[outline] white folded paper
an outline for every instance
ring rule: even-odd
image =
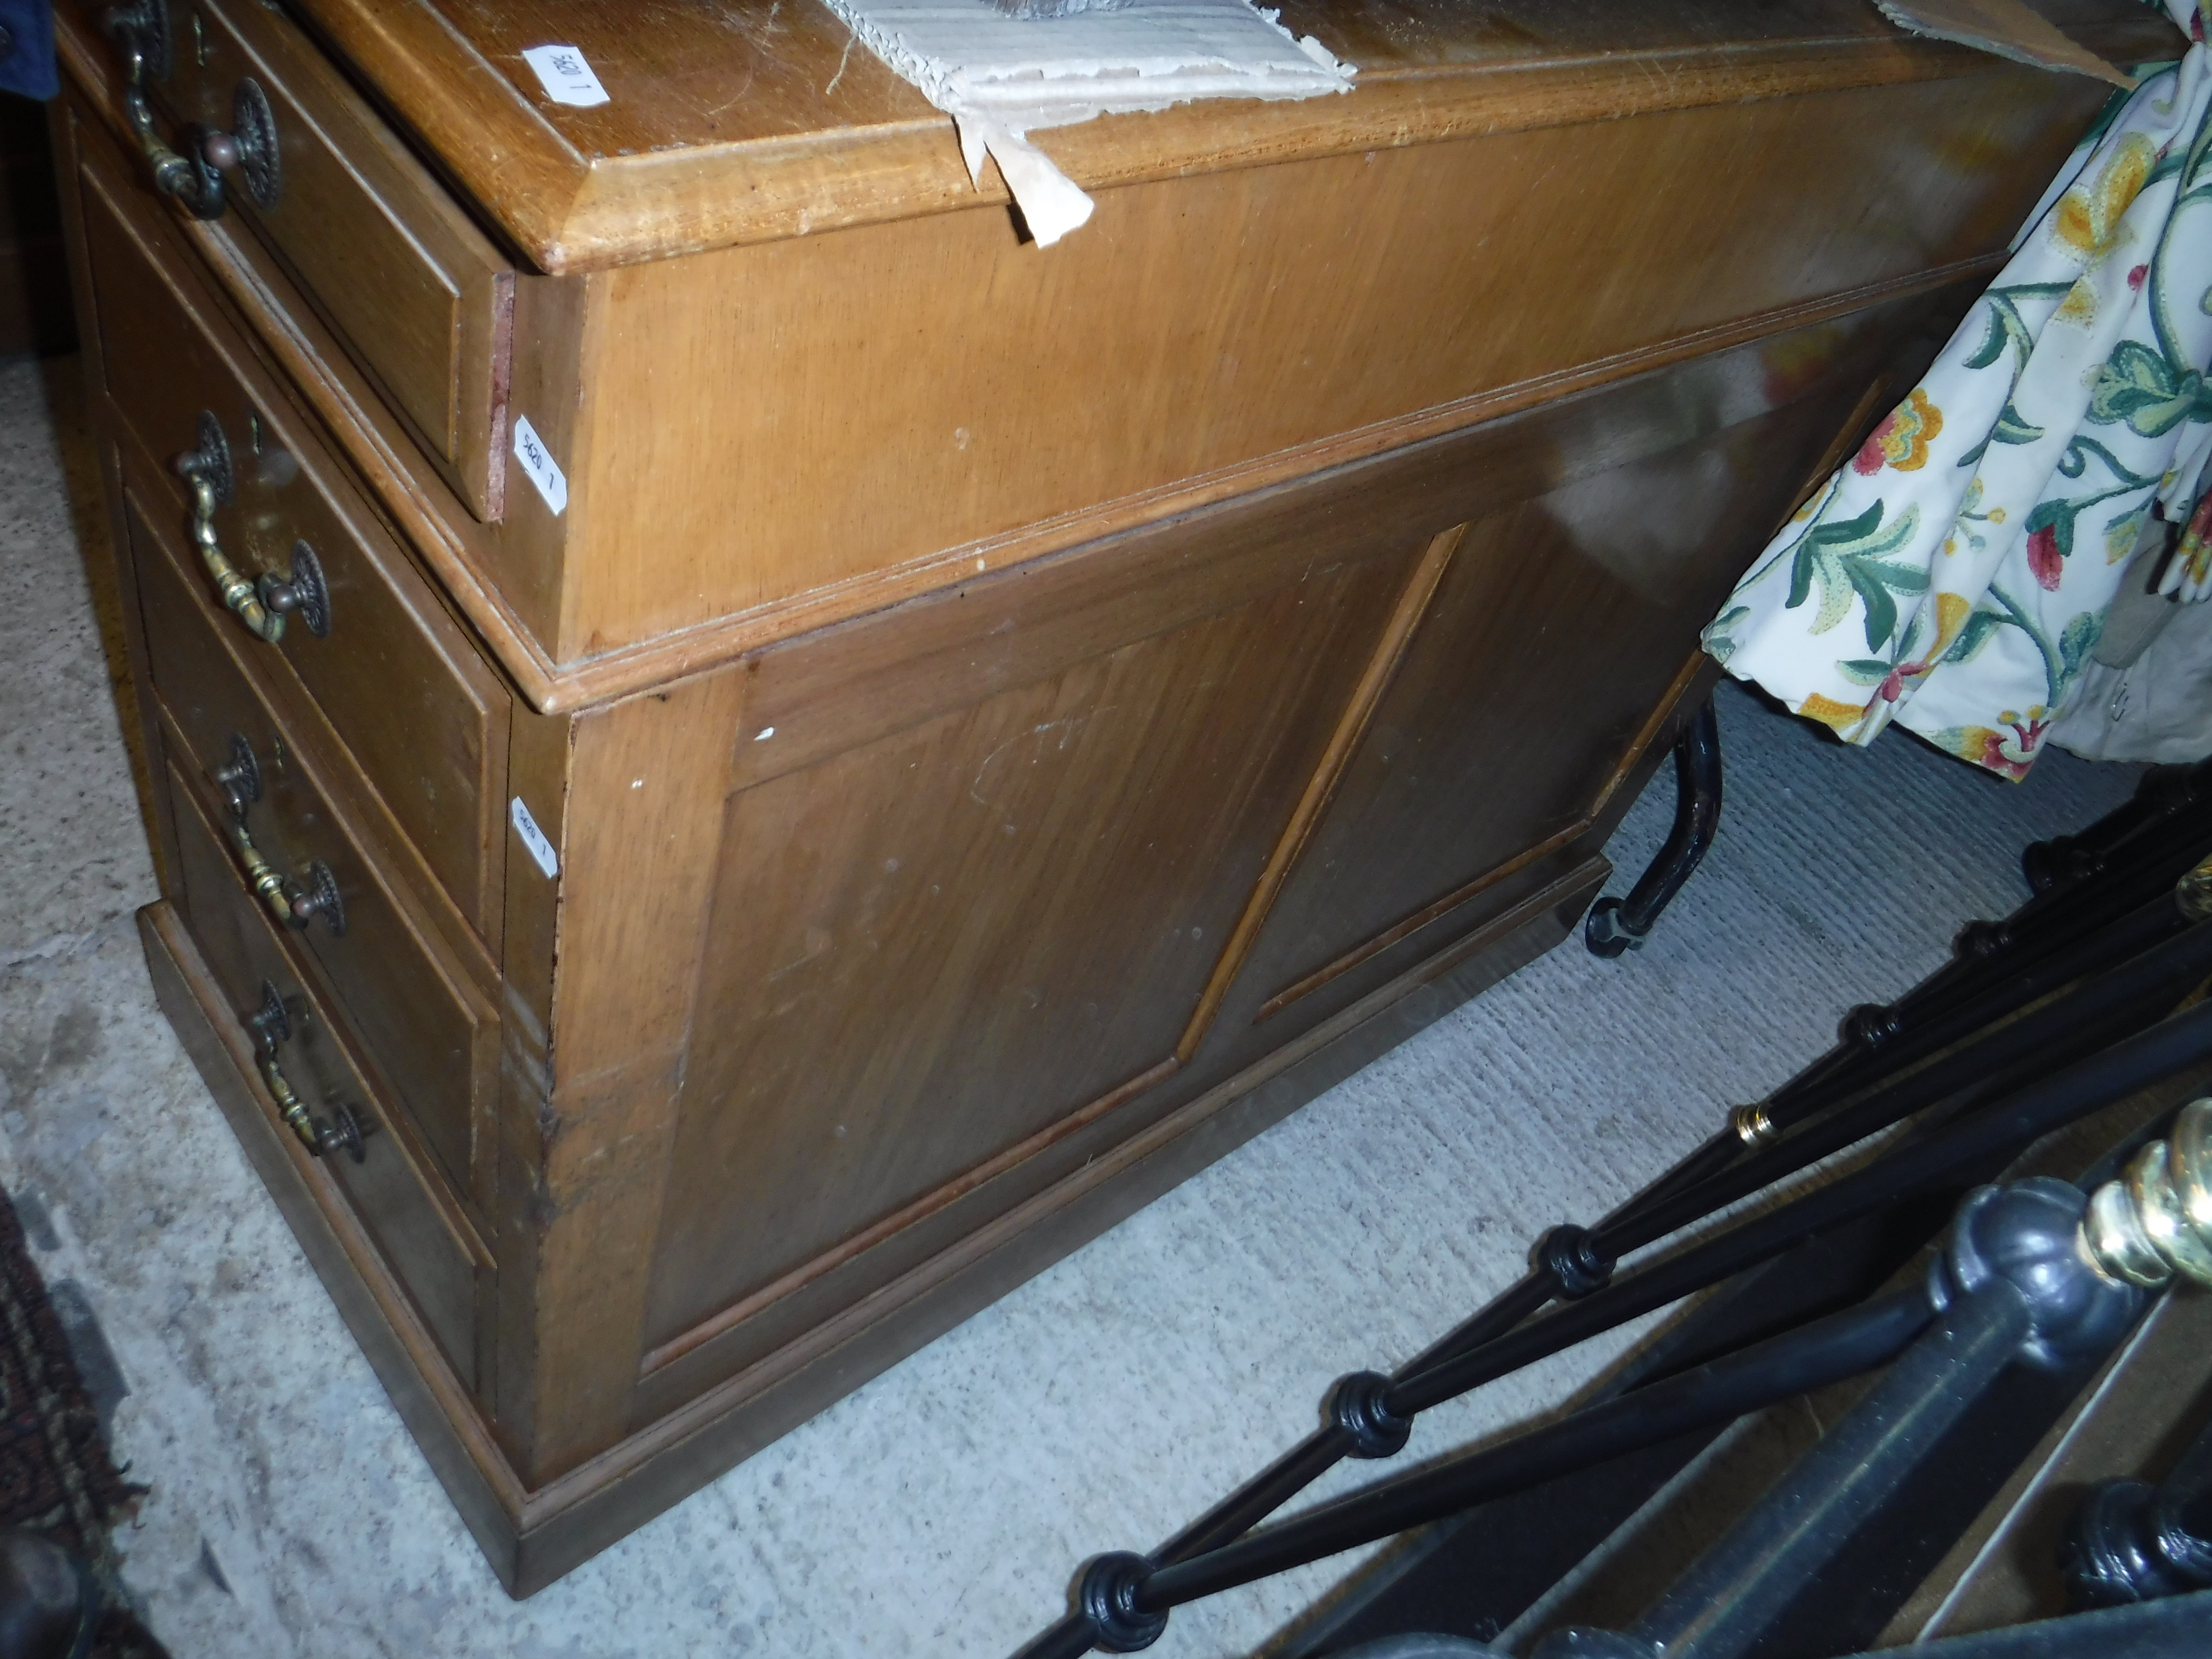
[[[970,175],[978,177],[986,152],[995,160],[1037,244],[1047,246],[1089,219],[1093,204],[1025,137],[1030,131],[1075,124],[1107,113],[1153,111],[1201,98],[1301,99],[1349,90],[1354,72],[1310,36],[1299,40],[1248,0],[1127,0],[1115,8],[1042,19],[1012,19],[983,0],[823,0],[862,42],[954,119]]]

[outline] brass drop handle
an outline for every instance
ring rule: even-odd
[[[173,465],[191,492],[193,506],[189,533],[222,601],[256,637],[273,644],[283,639],[288,614],[297,613],[312,635],[322,639],[331,633],[331,603],[319,560],[305,539],[294,543],[289,571],[281,578],[272,572],[251,579],[234,565],[221,547],[214,515],[235,497],[235,473],[228,441],[220,422],[210,410],[198,416],[196,447],[178,458]]]
[[[122,59],[124,69],[123,106],[127,121],[149,164],[156,190],[178,200],[198,218],[210,221],[220,217],[227,204],[221,173],[192,145],[181,154],[159,136],[146,86],[149,80],[165,78],[171,65],[173,38],[165,0],[127,0],[107,9],[102,23]]]
[[[230,817],[229,835],[250,887],[273,918],[285,927],[301,932],[319,917],[333,935],[343,937],[347,925],[342,895],[331,869],[319,859],[308,863],[305,884],[285,877],[273,866],[252,842],[247,820],[249,808],[261,799],[263,787],[257,755],[243,734],[234,734],[228,763],[212,771],[211,777],[224,793]]]
[[[157,132],[147,82],[167,77],[172,63],[173,39],[166,0],[125,0],[106,11],[102,24],[124,62],[123,104],[126,119],[149,162],[155,187],[204,221],[220,219],[228,203],[223,173],[235,170],[242,175],[248,196],[264,210],[275,205],[282,187],[276,126],[264,92],[250,76],[240,82],[234,92],[232,131],[205,130],[180,150],[167,143]]]
[[[289,1017],[280,995],[270,981],[262,981],[263,1000],[259,1009],[243,1022],[254,1036],[257,1068],[283,1121],[313,1157],[321,1157],[342,1149],[357,1164],[365,1159],[364,1139],[374,1128],[342,1103],[336,1109],[334,1123],[317,1120],[285,1078],[280,1067],[279,1046],[292,1036]]]

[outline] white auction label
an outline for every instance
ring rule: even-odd
[[[520,797],[511,797],[510,811],[511,820],[524,845],[547,878],[556,878],[558,870],[558,860],[555,848],[539,827]]]
[[[568,490],[564,473],[552,458],[549,449],[525,416],[516,415],[514,424],[513,450],[518,460],[551,512],[557,517],[565,510]]]
[[[581,52],[573,46],[556,44],[526,48],[521,55],[537,75],[548,97],[556,103],[586,108],[608,102],[611,99]]]

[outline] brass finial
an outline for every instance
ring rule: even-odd
[[[2212,1286],[2212,1097],[2192,1102],[2179,1113],[2168,1139],[2142,1147],[2121,1178],[2107,1182],[2092,1195],[2082,1224],[2082,1243],[2092,1261],[2108,1276],[2148,1289],[2161,1288],[2179,1274]]]

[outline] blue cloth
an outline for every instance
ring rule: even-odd
[[[0,0],[0,90],[41,100],[55,96],[58,89],[51,0]]]

